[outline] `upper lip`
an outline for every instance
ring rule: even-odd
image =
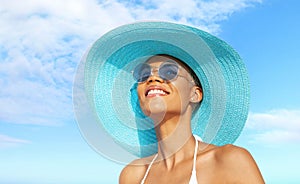
[[[151,86],[147,87],[145,92],[145,96],[147,96],[148,92],[151,90],[161,90],[165,92],[167,94],[171,93],[164,88],[165,87],[154,85]]]

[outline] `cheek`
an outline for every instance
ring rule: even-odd
[[[140,105],[140,106],[143,110],[144,107],[144,104],[146,99],[144,93],[144,87],[142,85],[138,85],[137,89],[138,101]]]
[[[174,86],[174,90],[176,90],[176,92],[179,96],[182,101],[184,101],[189,100],[191,87],[190,86],[189,84],[183,83],[175,83]]]
[[[143,87],[142,85],[138,85],[137,87],[137,91],[138,99],[140,100],[141,97],[145,95],[144,94],[143,90],[144,92]]]
[[[189,84],[184,83],[179,85],[174,86],[177,94],[175,98],[177,98],[178,99],[173,101],[174,107],[174,108],[181,109],[181,111],[185,111],[188,107],[190,105],[191,91],[191,85]]]

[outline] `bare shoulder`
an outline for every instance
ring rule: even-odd
[[[215,148],[215,157],[219,166],[225,170],[225,176],[226,176],[233,179],[239,183],[264,183],[262,176],[256,163],[249,151],[243,148],[229,144],[227,145]]]
[[[253,159],[250,153],[244,148],[232,145],[233,144],[226,144],[228,145],[221,146],[216,148],[216,156],[219,158],[223,159],[227,161],[232,161],[236,162],[240,160],[241,161],[248,161],[252,159]]]
[[[152,155],[151,157],[143,158],[135,160],[129,164],[125,167],[123,169],[120,174],[119,181],[120,184],[139,184],[143,178],[148,166],[149,162],[153,157]]]
[[[222,162],[222,164],[223,164],[234,167],[235,166],[237,166],[242,167],[240,166],[248,167],[255,166],[256,168],[256,164],[252,156],[249,151],[244,148],[229,144],[219,147],[216,151],[216,158]]]

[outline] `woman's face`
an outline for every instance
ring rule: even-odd
[[[202,94],[200,88],[195,85],[191,76],[179,61],[172,59],[167,56],[154,56],[146,62],[152,67],[152,74],[148,79],[143,82],[139,83],[137,89],[139,100],[141,108],[146,115],[155,120],[159,120],[160,121],[167,116],[179,115],[185,112],[190,108],[191,103],[199,102],[202,98]],[[170,81],[164,80],[158,75],[158,69],[161,65],[167,62],[179,64],[178,76]]]

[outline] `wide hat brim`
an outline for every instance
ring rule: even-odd
[[[202,138],[204,142],[220,145],[232,143],[237,139],[241,132],[247,119],[249,104],[249,85],[247,71],[240,57],[234,49],[222,40],[206,32],[189,26],[165,22],[139,22],[119,27],[105,34],[91,46],[79,64],[75,79],[73,91],[73,100],[75,113],[80,130],[89,144],[104,156],[118,162],[127,163],[134,159],[154,154],[157,150],[157,141],[153,125],[150,119],[143,114],[139,106],[136,90],[137,85],[132,76],[132,70],[138,63],[146,61],[149,57],[159,54],[165,54],[173,56],[183,61],[192,68],[200,80],[202,85],[204,95],[200,108],[194,115],[192,119],[192,132]]]

